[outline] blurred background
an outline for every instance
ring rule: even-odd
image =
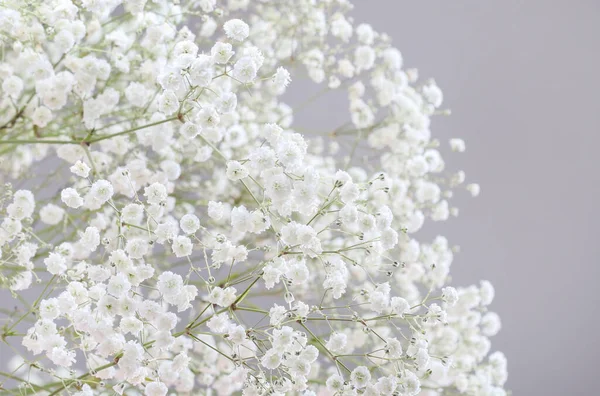
[[[600,198],[600,74],[600,2],[596,0],[417,1],[357,0],[354,15],[357,22],[370,22],[377,31],[387,32],[404,55],[405,67],[418,67],[421,79],[433,77],[445,93],[444,107],[452,110],[452,116],[433,118],[432,133],[447,147],[447,138],[463,137],[467,144],[466,153],[445,153],[447,168],[466,171],[468,181],[481,183],[483,193],[476,199],[457,193],[453,201],[461,210],[459,217],[443,223],[426,223],[421,240],[440,234],[462,247],[452,267],[453,285],[466,285],[486,278],[496,286],[496,299],[491,308],[500,314],[504,327],[492,341],[492,350],[504,351],[509,361],[509,379],[507,385],[517,395],[572,395],[595,394],[599,339],[598,335],[600,248],[598,226],[600,215],[596,207]],[[321,111],[324,121],[332,117],[332,111]]]

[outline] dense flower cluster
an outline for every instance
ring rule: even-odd
[[[428,244],[414,239],[426,220],[442,221],[459,212],[448,202],[457,187],[478,195],[478,184],[466,184],[464,172],[448,173],[430,129],[430,117],[442,113],[443,93],[433,80],[419,82],[416,69],[403,69],[402,54],[368,24],[353,24],[348,0],[223,1],[113,0],[6,0],[0,3],[0,82],[0,169],[4,185],[0,201],[0,283],[22,306],[5,312],[0,333],[15,354],[8,372],[0,372],[0,386],[15,394],[77,395],[112,394],[163,396],[167,394],[320,395],[505,395],[506,359],[501,352],[490,353],[490,338],[500,330],[499,316],[486,310],[495,295],[489,282],[464,288],[449,287],[449,271],[456,249],[441,235]],[[323,85],[322,93],[347,92],[350,121],[328,134],[302,136],[295,125],[294,110],[282,100],[293,77]],[[465,151],[464,141],[450,138],[452,151]],[[44,176],[42,183],[27,180],[35,174]]]

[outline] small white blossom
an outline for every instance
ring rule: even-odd
[[[236,62],[234,66],[233,72],[233,76],[242,83],[249,83],[253,81],[257,76],[258,68],[255,62],[249,57],[243,57]]]
[[[245,166],[236,161],[229,161],[227,164],[227,176],[229,179],[234,181],[243,179],[247,177],[249,173]]]
[[[371,374],[366,366],[359,366],[354,369],[351,373],[350,377],[352,384],[358,388],[364,388],[369,382],[371,378]]]
[[[163,184],[156,182],[144,188],[144,195],[147,199],[149,204],[157,205],[165,201],[168,195],[166,188]]]
[[[71,172],[78,176],[82,177],[83,178],[87,178],[89,174],[91,168],[81,161],[77,161],[74,165],[70,167]]]
[[[12,75],[5,79],[2,84],[2,90],[8,95],[15,99],[19,97],[22,91],[23,87],[23,82],[18,76]]]
[[[478,184],[474,183],[473,183],[466,186],[467,190],[470,192],[473,197],[477,197],[480,193],[480,187]]]
[[[164,396],[167,394],[168,390],[167,386],[164,383],[160,382],[151,382],[146,385],[145,390],[145,395],[148,396]]]
[[[450,139],[450,146],[453,151],[462,152],[464,152],[466,147],[464,140],[457,138],[453,138],[455,139]]]
[[[232,19],[224,23],[224,29],[226,33],[227,37],[237,41],[242,41],[248,37],[249,33],[249,27],[246,23],[239,19]]]
[[[105,180],[99,180],[93,183],[88,194],[94,201],[100,204],[107,202],[114,194],[113,186],[109,181]]]
[[[179,101],[175,93],[170,90],[166,90],[159,98],[159,110],[167,116],[171,115],[177,111],[179,107]]]
[[[216,63],[224,64],[228,62],[235,53],[232,49],[232,45],[229,43],[221,42],[217,42],[211,49],[211,54],[213,58]]]
[[[223,217],[224,213],[224,207],[223,203],[220,202],[210,201],[208,207],[208,215],[214,220],[219,220]]]
[[[83,200],[76,190],[72,188],[67,188],[61,191],[61,201],[71,208],[78,208],[83,205]]]
[[[334,333],[329,339],[326,344],[326,347],[333,352],[340,352],[343,350],[347,343],[347,338],[346,334],[342,333]]]
[[[194,234],[200,227],[200,221],[196,215],[192,214],[185,214],[180,220],[179,224],[183,232],[187,234]]]
[[[176,257],[181,257],[188,256],[192,253],[193,245],[191,241],[188,237],[184,236],[178,236],[174,238],[172,245],[173,252],[174,252]]]
[[[32,118],[34,125],[38,126],[43,128],[43,127],[47,126],[49,122],[53,119],[53,115],[51,111],[47,107],[41,106],[34,111]]]
[[[458,293],[454,287],[446,287],[442,289],[442,298],[450,307],[455,306],[459,299]]]
[[[52,251],[44,261],[45,266],[46,265],[48,272],[54,275],[59,275],[65,272],[67,268],[66,262],[65,258],[61,255]]]

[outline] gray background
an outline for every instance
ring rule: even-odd
[[[600,2],[592,0],[426,1],[357,0],[354,14],[357,21],[369,21],[377,30],[387,32],[404,55],[405,65],[419,68],[422,79],[432,76],[445,92],[445,106],[453,110],[452,116],[433,119],[432,132],[444,142],[450,137],[461,136],[467,141],[467,152],[444,157],[449,168],[466,170],[468,180],[481,182],[483,192],[476,200],[459,193],[454,201],[461,209],[460,216],[443,224],[427,225],[424,235],[443,234],[462,248],[453,265],[454,284],[467,284],[483,279],[491,280],[496,288],[496,299],[491,308],[502,316],[503,329],[493,340],[493,349],[504,350],[509,360],[509,387],[517,395],[599,395],[597,382],[599,342],[598,329],[598,286],[600,245],[598,241],[600,162],[598,154],[600,111]]]

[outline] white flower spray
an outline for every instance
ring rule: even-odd
[[[490,354],[490,338],[500,330],[499,316],[486,310],[495,294],[489,282],[464,288],[450,287],[450,266],[457,249],[441,236],[426,244],[413,237],[427,219],[439,222],[459,213],[449,202],[457,188],[479,195],[478,184],[465,184],[465,172],[447,172],[429,123],[433,116],[444,114],[442,92],[433,79],[420,83],[416,69],[403,69],[402,54],[390,44],[390,38],[366,24],[354,25],[348,0],[227,1],[107,0],[5,0],[0,7],[0,176],[5,184],[0,199],[0,286],[13,294],[15,309],[1,313],[0,336],[14,354],[7,371],[0,371],[0,389],[18,395],[172,394],[315,395],[505,395],[506,359],[499,351]],[[305,77],[323,86],[320,96],[336,90],[348,93],[349,121],[332,131],[303,136],[293,119],[315,96],[293,109],[281,99],[293,80]],[[462,139],[449,139],[449,147],[458,153],[466,150]],[[34,174],[44,176],[41,183],[27,181]]]

